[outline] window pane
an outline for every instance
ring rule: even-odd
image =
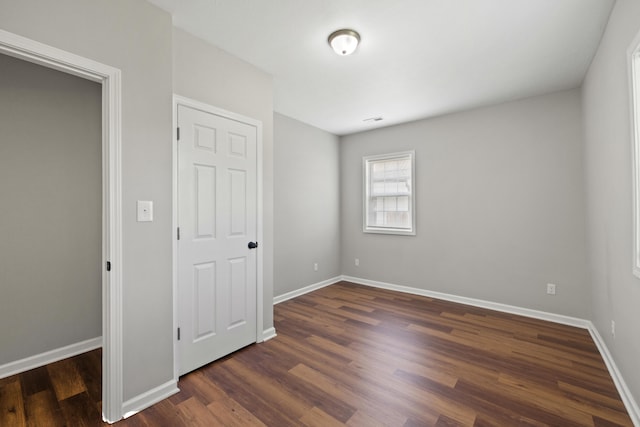
[[[397,207],[396,201],[396,197],[385,197],[384,200],[384,210],[388,212],[392,211],[396,211],[396,205]]]
[[[385,183],[383,182],[374,182],[372,188],[372,195],[376,196],[385,194]]]
[[[373,204],[374,208],[375,211],[380,212],[384,210],[384,198],[380,197],[376,197]]]
[[[398,191],[398,183],[396,182],[385,182],[384,189],[384,194],[396,194]]]
[[[409,199],[408,195],[403,197],[398,197],[398,203],[397,210],[399,211],[408,212],[409,210]]]

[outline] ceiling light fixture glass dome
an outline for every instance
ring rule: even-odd
[[[341,56],[351,55],[356,49],[360,41],[360,35],[356,31],[349,29],[342,29],[336,31],[329,35],[328,42],[336,53]]]

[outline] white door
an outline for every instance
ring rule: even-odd
[[[218,115],[180,105],[177,111],[179,132],[178,149],[178,213],[179,235],[178,245],[179,375],[184,374],[256,341],[257,248],[250,248],[256,240],[257,232],[257,130],[255,126]]]

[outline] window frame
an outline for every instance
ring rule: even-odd
[[[633,191],[632,200],[633,214],[632,218],[633,222],[633,274],[640,279],[640,33],[637,34],[627,52],[628,56],[629,85],[630,91],[630,115],[632,150],[632,183]]]
[[[415,172],[415,150],[408,150],[408,151],[366,156],[363,157],[363,231],[364,233],[383,234],[416,236],[416,216],[415,189],[416,185]],[[370,168],[369,166],[370,162],[385,160],[395,160],[406,159],[409,158],[411,170],[410,171],[410,183],[409,200],[410,228],[401,228],[377,226],[368,224],[369,216],[369,211],[370,191],[369,184]]]

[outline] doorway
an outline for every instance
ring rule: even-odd
[[[0,356],[0,377],[29,367],[26,359],[37,358],[34,364],[47,363],[101,346],[102,325],[101,240],[101,183],[101,86],[97,83],[0,53],[0,128],[2,132],[0,143],[0,239],[0,265],[2,288],[0,303],[0,335],[3,346]]]
[[[0,53],[90,80],[101,85],[101,104],[102,108],[101,121],[102,180],[101,189],[101,240],[102,334],[102,402],[103,420],[113,422],[122,418],[122,297],[121,198],[120,119],[121,101],[120,84],[121,78],[119,70],[114,68],[0,29]]]

